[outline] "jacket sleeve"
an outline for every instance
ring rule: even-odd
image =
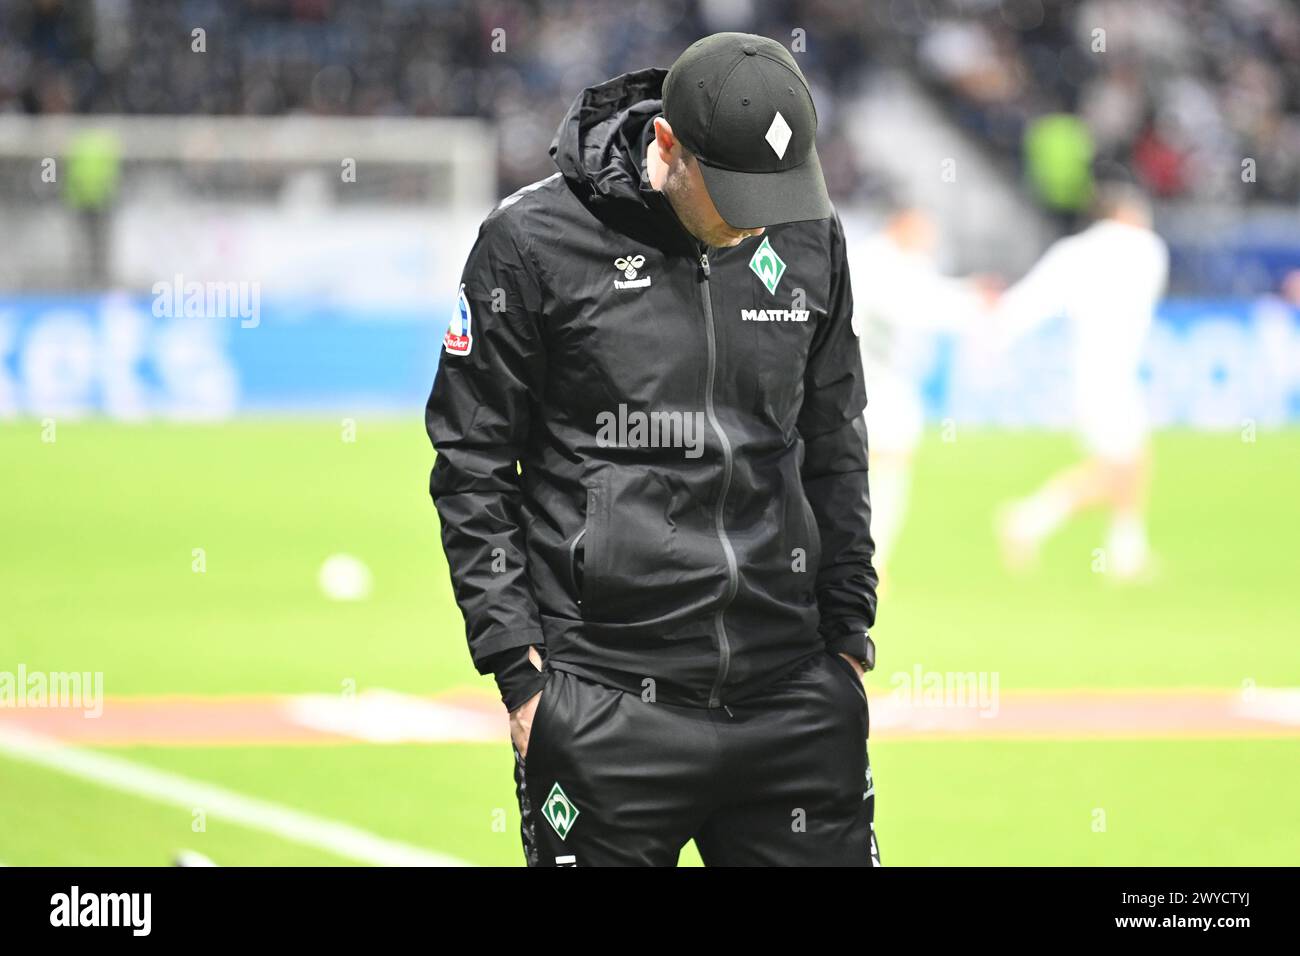
[[[867,399],[860,350],[852,323],[853,301],[842,226],[837,214],[831,221],[831,287],[827,313],[814,334],[804,378],[804,397],[797,424],[806,449],[801,474],[803,486],[816,518],[823,547],[815,585],[823,635],[830,644],[836,636],[866,631],[875,621],[877,575],[872,564],[874,547],[870,532],[871,509],[868,490],[867,439],[863,413]]]
[[[509,220],[497,211],[484,222],[463,271],[462,288],[469,324],[457,316],[465,307],[459,304],[453,322],[463,337],[445,342],[426,409],[426,428],[436,452],[429,488],[441,521],[441,535],[456,600],[463,615],[468,643],[477,671],[488,674],[495,666],[488,659],[506,649],[544,643],[537,606],[530,585],[521,512],[520,461],[544,384],[546,354],[540,337],[542,297],[534,261],[515,239]]]

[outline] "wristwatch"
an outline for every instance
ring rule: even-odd
[[[835,653],[844,654],[858,661],[865,671],[870,671],[874,669],[876,661],[876,653],[875,646],[867,631],[855,631],[838,636],[827,642],[827,649]]]
[[[868,633],[865,636],[865,655],[859,661],[865,671],[869,672],[874,669],[876,661],[876,651],[874,643]]]

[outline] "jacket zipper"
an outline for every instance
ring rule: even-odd
[[[713,396],[716,373],[717,345],[709,282],[710,270],[707,254],[702,250],[699,259],[701,278],[699,285],[705,318],[708,359],[705,398],[706,415],[719,440],[723,455],[723,476],[715,510],[715,524],[727,563],[728,573],[728,586],[724,602],[715,613],[715,625],[719,641],[719,666],[708,704],[712,709],[721,706],[721,691],[729,670],[731,653],[724,620],[725,610],[734,599],[738,589],[738,566],[736,556],[725,527],[725,507],[733,470],[733,454],[731,445],[716,415]]]

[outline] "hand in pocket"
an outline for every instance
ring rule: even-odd
[[[542,692],[539,691],[509,715],[510,732],[513,743],[520,756],[526,759],[528,745],[534,718]],[[542,667],[541,657],[535,646],[530,646],[528,653],[530,662],[540,671]]]

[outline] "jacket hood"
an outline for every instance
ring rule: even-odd
[[[634,239],[663,248],[677,248],[689,252],[694,248],[689,235],[681,225],[665,196],[651,187],[643,174],[644,139],[647,124],[662,113],[662,87],[667,71],[658,67],[624,74],[582,91],[575,99],[560,124],[549,151],[571,192],[601,221]]]

